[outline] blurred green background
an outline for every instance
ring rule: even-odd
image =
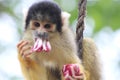
[[[85,21],[85,27],[84,36],[93,38],[99,49],[101,61],[102,63],[102,69],[103,79],[101,80],[118,80],[120,77],[120,32],[120,0],[88,0],[87,5],[87,11]],[[18,43],[22,36],[22,34],[24,30],[24,21],[23,14],[29,7],[29,6],[35,2],[41,1],[39,0],[28,0],[30,1],[24,0],[0,0],[0,45],[0,80],[23,80],[20,69],[18,59],[17,61],[16,44]],[[75,32],[78,14],[78,1],[80,0],[55,0],[53,1],[57,2],[64,12],[65,10],[71,14],[70,21],[70,26]],[[50,0],[52,1],[54,0]]]

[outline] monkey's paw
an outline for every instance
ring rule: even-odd
[[[63,75],[65,79],[66,80],[84,80],[84,77],[82,72],[81,74],[80,68],[78,64],[66,64],[68,65],[64,65],[62,71]]]
[[[50,41],[39,39],[41,38],[37,38],[35,41],[35,43],[32,49],[33,53],[34,51],[37,52],[44,51],[49,52],[51,50],[51,46],[49,42]]]

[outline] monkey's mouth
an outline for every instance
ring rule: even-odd
[[[35,42],[32,48],[32,51],[35,52],[39,52],[43,51],[47,52],[51,51],[51,46],[49,41],[44,39],[39,38],[35,38]]]

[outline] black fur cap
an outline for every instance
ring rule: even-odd
[[[61,10],[59,6],[55,3],[48,1],[41,1],[43,2],[39,2],[32,5],[29,9],[28,14],[26,18],[26,22],[25,27],[26,30],[29,24],[30,20],[43,20],[41,21],[47,20],[57,25],[57,31],[60,32],[61,32],[62,23],[61,14]]]

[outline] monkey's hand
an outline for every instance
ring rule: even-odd
[[[28,58],[29,55],[32,54],[31,48],[32,48],[29,44],[29,42],[27,41],[22,41],[24,40],[20,41],[17,45],[17,47],[19,55],[20,55],[24,58]]]
[[[84,78],[83,74],[80,70],[80,68],[78,64],[66,64],[68,65],[64,65],[62,71],[63,75],[65,79],[66,80],[84,80]]]

